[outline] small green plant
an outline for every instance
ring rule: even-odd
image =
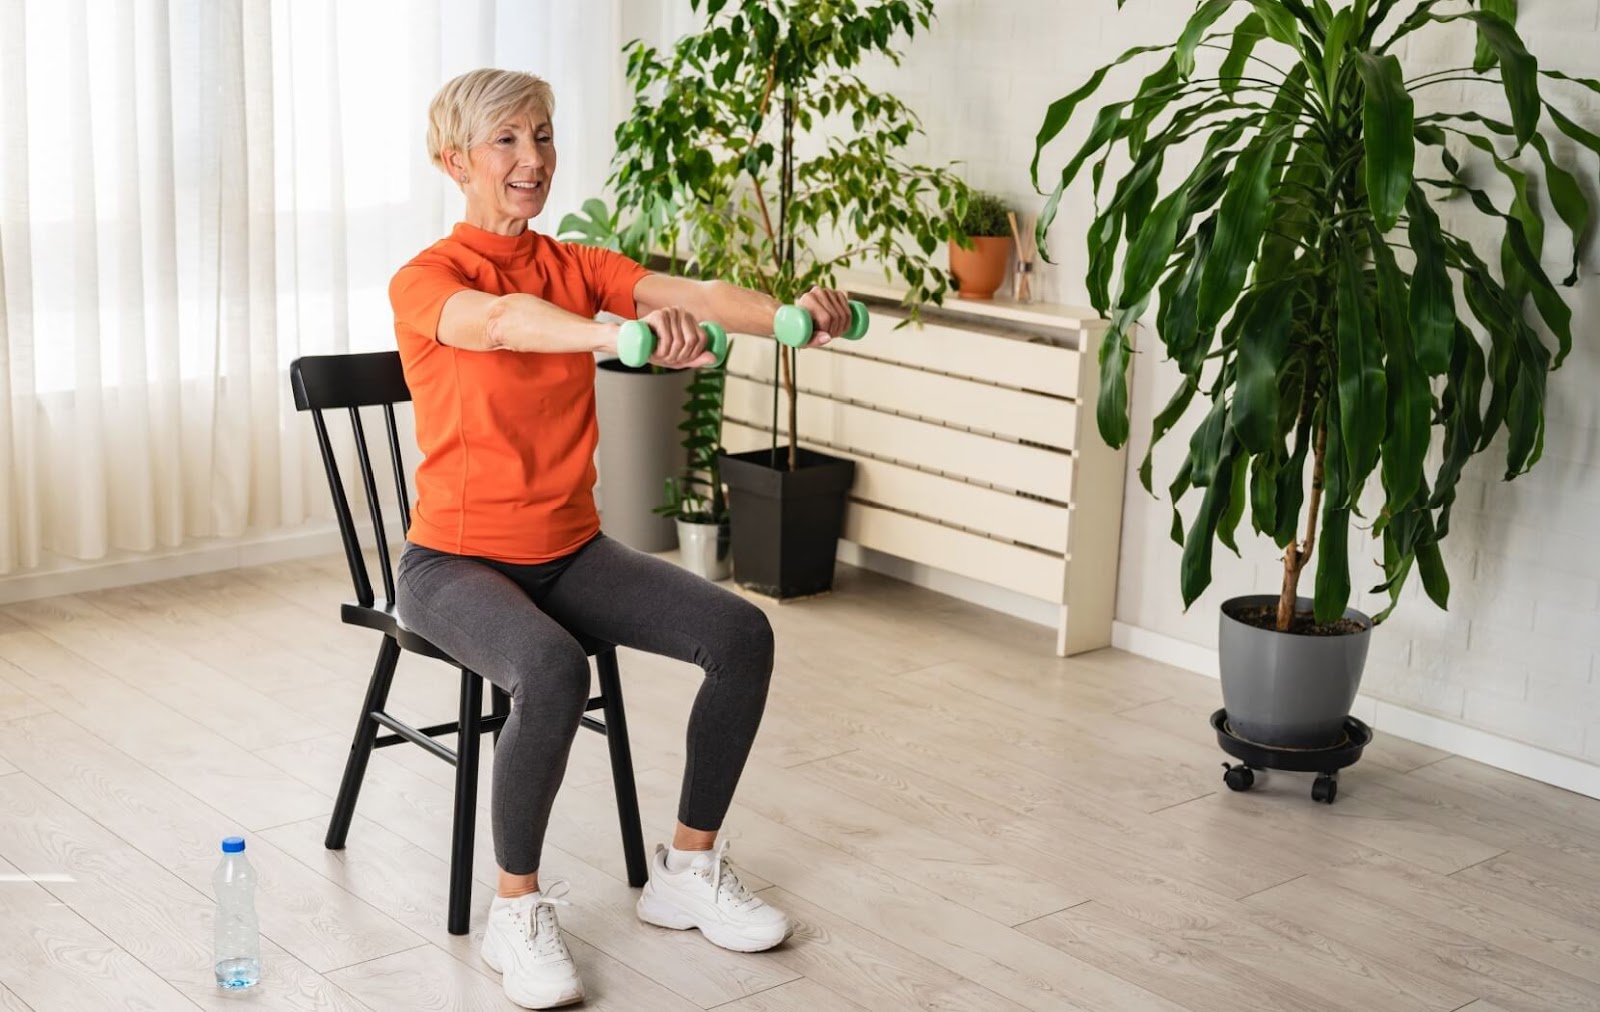
[[[984,191],[973,191],[967,204],[965,212],[959,219],[959,230],[969,236],[996,237],[1009,237],[1012,233],[1009,218],[1010,208],[1000,196]]]
[[[642,264],[660,252],[672,257],[677,245],[671,235],[671,224],[681,205],[677,194],[661,197],[652,193],[639,195],[628,221],[624,224],[624,210],[620,204],[614,213],[601,198],[590,198],[583,203],[581,210],[564,216],[558,226],[557,236],[560,240],[601,247],[619,252]],[[668,269],[677,269],[675,260]]]
[[[682,419],[678,427],[684,434],[682,443],[686,456],[683,474],[666,480],[664,502],[653,511],[658,514],[700,523],[721,523],[727,520],[728,512],[720,478],[719,459],[722,452],[723,395],[726,376],[724,367],[705,367],[697,370],[687,390]]]

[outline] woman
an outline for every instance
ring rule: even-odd
[[[591,668],[574,633],[695,663],[706,672],[690,718],[678,821],[670,847],[657,846],[636,912],[644,921],[672,928],[696,927],[717,945],[741,951],[769,949],[791,933],[787,916],[744,889],[716,838],[761,720],[773,663],[773,634],[764,613],[744,598],[601,535],[591,490],[595,480],[594,351],[614,351],[618,326],[594,319],[600,311],[647,321],[658,336],[655,365],[690,368],[712,362],[698,321],[714,320],[733,333],[771,333],[777,302],[764,294],[717,281],[699,282],[655,274],[613,251],[558,242],[527,227],[543,208],[556,164],[549,85],[533,75],[489,69],[470,72],[447,83],[429,107],[428,155],[465,194],[465,216],[452,232],[399,269],[390,286],[397,338],[413,400],[417,441],[425,457],[416,472],[417,502],[399,569],[398,610],[404,623],[510,694],[513,706],[494,753],[493,837],[500,874],[481,954],[502,976],[507,997],[526,1008],[546,1008],[582,999],[583,987],[557,925],[558,892],[540,891],[539,860],[547,820],[588,695]],[[850,324],[844,295],[818,288],[799,300],[814,315],[818,346]]]

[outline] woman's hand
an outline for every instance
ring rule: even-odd
[[[819,347],[827,344],[834,338],[844,333],[852,325],[852,316],[846,295],[839,291],[815,286],[798,300],[798,305],[809,311],[813,319],[814,327],[812,336],[806,347]]]
[[[697,368],[714,364],[716,358],[708,349],[708,337],[693,314],[674,305],[650,312],[640,318],[656,336],[656,347],[649,360],[651,364],[669,368]]]

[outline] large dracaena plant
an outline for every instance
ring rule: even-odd
[[[909,285],[906,304],[941,303],[948,281],[931,259],[965,207],[968,190],[949,170],[909,163],[900,154],[921,127],[914,113],[894,96],[871,89],[854,71],[873,54],[899,62],[896,42],[930,26],[933,0],[691,0],[693,10],[705,10],[702,31],[680,38],[666,55],[639,41],[627,48],[627,75],[634,91],[634,108],[618,129],[610,183],[618,208],[670,209],[651,237],[660,243],[688,245],[691,272],[761,290],[788,304],[816,285],[836,287],[838,273],[860,263],[895,268]],[[777,456],[779,386],[788,394],[788,468],[796,467],[798,355],[780,345],[773,378],[773,447]]]
[[[1286,552],[1276,628],[1291,629],[1301,573],[1316,552],[1314,618],[1324,624],[1341,616],[1351,595],[1348,535],[1368,480],[1377,474],[1383,501],[1364,521],[1382,542],[1386,618],[1414,567],[1429,598],[1445,608],[1450,584],[1440,553],[1463,465],[1505,429],[1507,480],[1530,469],[1542,452],[1546,376],[1571,350],[1570,310],[1541,265],[1546,229],[1533,194],[1537,179],[1573,238],[1571,285],[1591,215],[1575,173],[1552,155],[1541,121],[1597,154],[1600,140],[1544,99],[1539,78],[1575,79],[1540,68],[1515,31],[1515,0],[1423,0],[1402,12],[1395,0],[1361,0],[1335,11],[1326,0],[1211,0],[1199,4],[1174,44],[1131,49],[1050,107],[1039,132],[1032,170],[1037,187],[1040,154],[1115,65],[1150,54],[1167,54],[1131,98],[1101,107],[1082,146],[1065,166],[1038,225],[1040,248],[1065,190],[1089,161],[1098,207],[1088,231],[1088,286],[1094,306],[1111,321],[1100,354],[1099,432],[1114,447],[1128,439],[1128,334],[1159,292],[1156,334],[1183,374],[1181,387],[1152,423],[1152,445],[1170,430],[1202,390],[1211,403],[1172,485],[1173,536],[1183,548],[1180,581],[1186,608],[1210,583],[1214,539],[1237,553],[1236,532],[1248,504],[1252,525]],[[1470,67],[1412,76],[1395,54],[1400,39],[1456,22],[1471,23],[1478,43]],[[1477,108],[1503,90],[1510,123],[1467,110],[1417,115],[1413,95],[1461,81]],[[1443,228],[1436,202],[1461,196],[1474,211],[1472,229],[1498,243],[1497,271],[1468,239]],[[1468,144],[1509,183],[1510,206],[1500,208],[1451,151]],[[1102,205],[1106,160],[1121,145],[1132,163]],[[1193,488],[1204,493],[1186,533],[1177,502]],[[1196,73],[1201,48],[1225,53],[1215,75]],[[1417,176],[1420,151],[1439,148],[1437,173]],[[1244,12],[1229,31],[1210,32],[1236,6]],[[1435,428],[1443,442],[1436,469],[1427,466]],[[1163,168],[1190,168],[1163,193]],[[1139,476],[1149,491],[1152,465],[1146,454]]]

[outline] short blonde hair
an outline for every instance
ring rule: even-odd
[[[546,81],[531,73],[485,68],[463,74],[446,83],[430,103],[427,139],[428,154],[434,165],[448,172],[443,162],[443,151],[453,149],[464,153],[497,125],[517,113],[531,110],[549,119],[554,113],[553,91]]]

